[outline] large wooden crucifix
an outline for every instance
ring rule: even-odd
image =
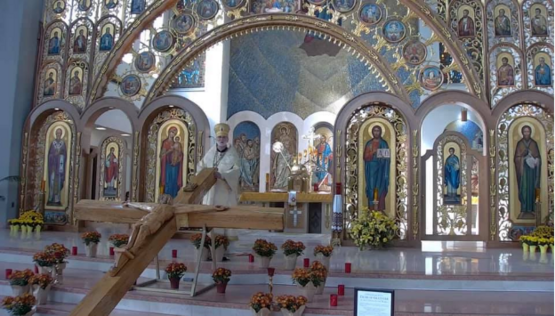
[[[180,228],[201,228],[205,227],[218,228],[273,230],[284,230],[283,210],[278,208],[266,208],[254,206],[235,206],[231,207],[198,205],[204,196],[216,182],[215,169],[204,169],[195,178],[193,186],[180,191],[172,204],[138,203],[135,208],[131,207],[126,207],[116,202],[104,201],[81,200],[75,207],[75,218],[79,221],[87,221],[134,224],[129,243],[124,249],[120,258],[113,269],[102,278],[71,313],[70,316],[108,316],[123,297],[164,246]]]

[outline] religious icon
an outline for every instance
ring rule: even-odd
[[[87,29],[85,26],[81,26],[77,29],[78,34],[75,38],[74,40],[73,47],[73,53],[75,54],[79,54],[86,53],[87,47]]]
[[[444,153],[444,157],[446,156],[444,163],[444,185],[446,189],[443,201],[445,205],[461,204],[460,192],[459,188],[461,183],[460,160],[456,153],[456,148],[460,155],[460,150],[458,144],[452,143],[447,143],[444,148],[448,150],[448,153]]]
[[[513,60],[511,55],[507,53],[501,54],[497,57],[498,70],[497,71],[497,78],[498,86],[514,86],[514,70],[512,64]],[[501,60],[501,65],[499,65],[499,60]]]
[[[332,0],[333,7],[339,12],[342,13],[347,13],[353,10],[357,4],[356,0]]]
[[[184,146],[185,137],[183,124],[171,123],[162,127],[159,132],[159,140],[160,144],[158,158],[159,156],[159,192],[162,194],[167,194],[176,197],[184,182],[183,175],[184,170],[183,165],[185,155],[184,151],[185,145]]]
[[[117,197],[118,186],[119,164],[119,145],[115,142],[110,142],[106,147],[105,159],[103,160],[104,166],[104,188],[103,195],[107,197]]]
[[[294,13],[296,10],[298,5],[297,0],[253,0],[251,3],[251,12],[256,14],[267,13]]]
[[[375,25],[375,24],[379,23],[382,18],[382,9],[377,5],[372,3],[368,3],[364,5],[363,5],[359,12],[359,18],[361,22],[367,25]]]
[[[474,122],[470,120],[464,121],[460,120],[456,120],[446,125],[444,132],[448,131],[452,131],[457,132],[465,136],[469,143],[471,143],[471,148],[475,150],[482,151],[484,142],[484,136],[483,132],[479,126]]]
[[[66,178],[68,155],[68,149],[66,143],[67,135],[66,131],[61,127],[58,127],[53,130],[53,135],[52,140],[49,146],[47,160],[47,175],[48,189],[47,206],[62,206],[62,192],[63,194]]]
[[[507,6],[503,5],[497,5],[494,10],[496,15],[494,22],[495,32],[495,36],[504,37],[511,36],[511,27],[510,10]],[[509,16],[505,15],[508,11]]]
[[[79,67],[75,67],[72,72],[73,74],[74,75],[70,78],[70,82],[69,95],[81,95],[82,91],[82,80],[83,72],[82,68]]]
[[[548,29],[547,31],[548,26],[546,16],[547,9],[543,5],[539,4],[533,4],[530,10],[533,15],[531,18],[531,23],[532,35],[540,37],[548,36]]]
[[[83,11],[88,11],[91,5],[91,0],[79,0],[77,1],[78,5],[78,10]]]
[[[56,70],[52,69],[51,69],[47,71],[47,78],[44,83],[44,85],[43,96],[47,97],[49,96],[53,96],[56,94],[57,82],[56,74]]]
[[[104,0],[104,2],[106,9],[112,9],[116,7],[118,3],[118,0]]]
[[[436,66],[429,66],[425,68],[420,72],[420,83],[422,87],[428,90],[432,90],[432,91],[437,89],[442,85],[444,80],[444,76],[440,68]]]
[[[288,186],[288,180],[290,173],[290,167],[297,154],[297,129],[293,124],[284,122],[279,124],[273,129],[272,134],[271,143],[279,142],[283,144],[283,149],[279,154],[272,150],[271,155],[272,162],[271,165],[271,188],[278,190],[286,190]]]
[[[187,13],[175,16],[171,23],[172,28],[179,34],[187,34],[191,32],[194,28],[195,21],[193,16],[190,14],[185,14]]]
[[[152,41],[153,41],[153,48],[157,51],[161,52],[165,52],[169,50],[173,45],[174,43],[174,39],[170,32],[166,30],[163,30],[155,34]]]
[[[363,155],[364,165],[364,172],[366,185],[365,194],[368,201],[368,205],[371,210],[384,211],[386,207],[385,202],[389,187],[390,167],[390,162],[391,156],[389,146],[386,140],[382,136],[383,131],[381,125],[375,125],[371,127],[371,134],[372,138],[366,142]]]
[[[314,173],[316,180],[319,185],[321,192],[325,188],[331,188],[333,183],[331,175],[333,171],[331,169],[333,161],[333,153],[332,149],[333,145],[332,140],[332,132],[329,128],[325,127],[320,127],[314,132],[321,137],[314,141],[313,145],[315,149],[316,159],[316,172]]]
[[[219,10],[219,6],[217,2],[214,0],[200,0],[200,1],[197,6],[196,11],[199,17],[203,20],[207,20],[211,19],[216,16]]]
[[[239,157],[240,163],[240,170],[239,187],[242,192],[246,191],[255,192],[259,192],[260,162],[260,130],[256,124],[249,121],[241,123],[234,128],[233,145]]]
[[[136,95],[140,90],[141,86],[141,82],[140,78],[136,75],[126,75],[122,80],[120,84],[120,89],[123,95],[130,97]]]
[[[145,10],[146,6],[146,0],[132,0],[131,5],[131,9],[130,13],[133,14],[140,14]]]
[[[536,208],[536,193],[540,190],[541,164],[542,163],[538,143],[532,137],[532,127],[528,125],[523,125],[520,131],[522,138],[517,142],[514,155],[514,162],[518,188],[518,199],[520,202],[520,210],[519,219],[534,219]]]
[[[55,28],[51,31],[51,35],[49,40],[48,49],[48,55],[59,55],[60,53],[61,36],[62,34],[60,28]]]
[[[406,34],[406,28],[405,24],[401,21],[396,19],[391,19],[385,23],[382,30],[385,40],[391,43],[395,43],[399,42],[403,40]]]
[[[474,10],[469,6],[464,5],[459,8],[459,16],[461,15],[460,11],[462,11],[462,15],[458,22],[458,37],[475,37],[475,25],[473,17],[474,17]]]
[[[226,7],[228,9],[235,9],[243,5],[244,1],[245,0],[223,0],[223,2],[222,2],[225,8]]]
[[[405,45],[403,49],[403,57],[409,64],[414,65],[418,65],[422,63],[426,59],[427,53],[427,48],[424,43],[423,43],[418,40],[412,40]]]
[[[114,34],[113,36],[114,29],[114,25],[110,23],[108,23],[102,28],[103,30],[103,34],[100,39],[100,45],[99,50],[102,51],[109,51],[112,49],[114,42]]]
[[[550,56],[548,54],[540,52],[534,56],[534,63],[535,67],[534,74],[534,81],[536,86],[552,86],[552,72],[551,68],[549,64],[551,60]]]
[[[65,9],[66,5],[64,1],[60,0],[59,0],[54,3],[53,8],[54,13],[58,14],[62,13]]]
[[[136,69],[140,72],[143,73],[147,73],[149,72],[154,68],[155,64],[155,56],[152,52],[148,51],[146,51],[138,54],[135,58],[134,64]]]

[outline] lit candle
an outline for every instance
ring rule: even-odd
[[[172,258],[177,258],[177,251],[178,250],[174,249],[172,251]]]
[[[378,189],[376,189],[378,188],[374,189],[374,201],[378,201]]]
[[[540,200],[541,192],[539,188],[536,188],[535,191],[535,198],[536,202],[540,202]]]
[[[78,253],[78,247],[74,246],[72,248],[72,255],[76,256]]]
[[[338,306],[338,296],[335,294],[330,294],[330,306],[334,306],[332,307]]]
[[[338,295],[340,296],[344,296],[345,294],[345,285],[340,284],[339,286],[338,284]]]
[[[310,259],[308,258],[304,258],[303,265],[303,267],[308,268],[310,267]]]
[[[345,263],[345,273],[351,273],[351,263],[347,263],[349,262]]]

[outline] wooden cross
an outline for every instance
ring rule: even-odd
[[[117,202],[105,201],[81,200],[75,207],[75,220],[102,222],[134,224],[129,243],[121,252],[121,256],[114,268],[99,281],[72,312],[70,316],[108,316],[123,297],[164,246],[180,228],[201,228],[206,227],[219,228],[272,230],[284,230],[283,210],[278,208],[266,208],[254,206],[236,206],[228,207],[197,205],[216,182],[215,169],[204,169],[194,178],[194,187],[189,190],[181,190],[172,205],[149,203],[140,203],[145,210],[125,207]]]

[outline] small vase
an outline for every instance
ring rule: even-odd
[[[34,288],[33,295],[35,296],[37,305],[44,305],[46,304],[48,299],[48,295],[50,291],[51,285],[49,285],[44,289],[39,286],[35,285]]]
[[[195,248],[195,262],[198,262],[200,256],[200,261],[207,261],[209,253],[209,249],[208,249],[204,247],[200,248]]]
[[[180,279],[182,278],[176,277],[172,277],[174,278],[169,278],[171,289],[175,289],[175,290],[179,289]]]
[[[23,286],[17,285],[11,285],[12,290],[13,294],[15,297],[20,296],[30,291],[30,286],[28,285]]]
[[[297,311],[293,312],[288,311],[287,309],[283,309],[282,307],[281,311],[283,316],[300,316],[303,314],[306,307],[307,306],[303,305]]]
[[[41,226],[39,225],[38,224],[35,228],[35,233],[40,234],[41,230]]]
[[[27,226],[25,225],[23,225],[19,228],[21,228],[21,231],[22,235],[26,234],[27,230]]]
[[[529,252],[529,245],[525,243],[522,243],[522,248],[524,252]]]
[[[227,284],[229,282],[225,282],[223,283],[218,283],[216,284],[217,292],[218,293],[224,294],[226,290]]]
[[[33,226],[31,226],[27,225],[27,233],[29,234],[33,232]]]
[[[20,226],[18,225],[14,225],[14,233],[18,233],[19,232]]]
[[[257,316],[269,316],[271,315],[271,311],[267,308],[264,308],[257,312],[253,309],[251,308],[252,315]]]
[[[329,273],[330,266],[330,262],[331,256],[325,257],[322,253],[318,253],[316,256],[317,261],[321,262],[326,268],[328,271]]]
[[[90,244],[86,245],[86,256],[92,258],[96,257],[97,253],[98,244],[96,243],[88,243]]]
[[[38,270],[40,274],[45,274],[49,275],[53,277],[55,277],[55,268],[52,266],[38,266]]]
[[[322,295],[325,288],[326,280],[326,278],[317,288],[316,286],[316,290],[315,294],[318,295]]]
[[[539,246],[540,250],[540,254],[546,254],[548,249],[548,245],[541,245]]]
[[[292,255],[285,256],[285,270],[293,270],[295,269],[298,256],[295,254],[290,254]]]
[[[258,259],[259,267],[261,268],[265,268],[265,269],[269,267],[270,262],[272,258],[273,257],[264,257],[257,255]]]
[[[223,260],[225,252],[225,247],[221,246],[219,247],[217,247],[214,252],[216,259],[215,257],[215,262],[223,262]]]
[[[299,285],[298,286],[301,290],[303,294],[307,299],[308,302],[310,302],[313,300],[314,296],[316,293],[316,288],[312,282],[309,282],[303,287]]]
[[[530,245],[529,247],[530,253],[535,253],[536,251],[537,246],[535,245]]]
[[[54,268],[54,272],[53,270],[54,275],[53,276],[55,280],[55,283],[60,285],[61,284],[63,283],[63,272],[66,267],[67,263],[65,262],[61,262],[63,263],[58,263]]]

